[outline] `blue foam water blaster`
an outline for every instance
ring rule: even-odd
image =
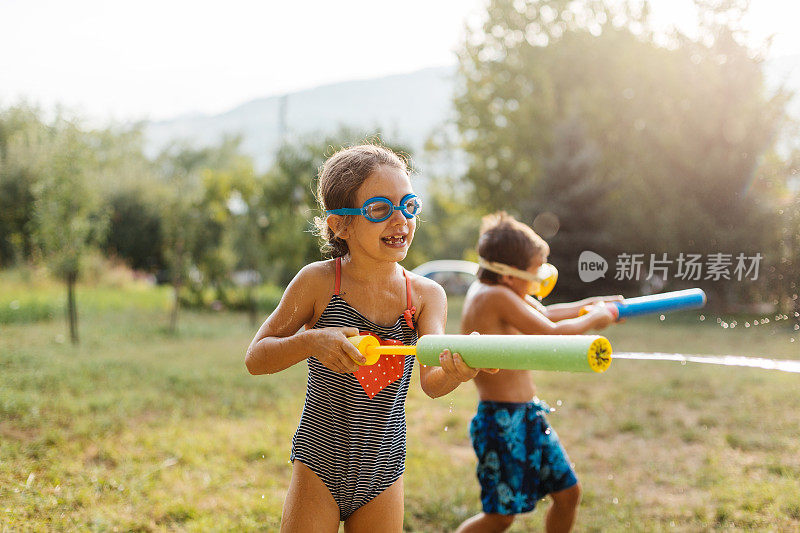
[[[706,296],[703,290],[698,288],[683,290],[625,299],[620,302],[606,302],[605,304],[618,321],[626,318],[649,314],[699,308],[705,307],[706,301]],[[580,310],[580,315],[586,314],[589,310],[588,306]]]
[[[608,304],[611,308],[616,307],[617,320],[637,316],[655,313],[663,313],[673,311],[700,308],[705,306],[707,300],[704,290],[697,288],[683,290],[625,299],[620,302],[613,302]]]

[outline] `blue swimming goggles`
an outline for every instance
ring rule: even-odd
[[[392,201],[385,197],[374,197],[366,200],[361,208],[344,208],[327,210],[325,214],[348,215],[362,215],[368,220],[372,222],[381,222],[391,217],[394,211],[399,210],[408,219],[414,218],[420,213],[422,205],[421,199],[414,194],[407,194],[401,200],[398,206],[393,205]]]

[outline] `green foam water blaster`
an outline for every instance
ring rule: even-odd
[[[382,354],[401,355],[415,355],[422,365],[439,366],[439,354],[445,349],[460,354],[465,363],[472,368],[488,368],[602,373],[610,367],[612,356],[611,344],[605,337],[594,335],[426,335],[420,338],[416,346],[379,346],[377,338],[368,335],[349,338],[367,360],[367,364],[374,364]]]

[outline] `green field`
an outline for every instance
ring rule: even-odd
[[[305,393],[305,365],[299,365],[276,376],[250,377],[243,364],[244,352],[255,330],[244,314],[184,312],[179,335],[166,334],[168,291],[137,286],[78,288],[82,345],[76,348],[68,343],[57,286],[26,288],[8,282],[0,287],[0,492],[1,530],[240,531],[276,530],[291,468],[286,459]],[[617,360],[604,376],[536,373],[539,396],[557,409],[549,418],[570,454],[585,490],[577,531],[799,530],[800,518],[800,374],[704,365]],[[478,490],[467,429],[476,401],[471,383],[444,398],[431,400],[422,393],[415,378],[407,401],[408,439],[405,510],[407,531],[452,531],[460,521],[479,510]],[[745,329],[746,317],[736,317],[737,328],[724,328],[711,313],[702,321],[695,314],[633,320],[606,331],[616,351],[656,351],[800,359],[800,337],[791,320],[776,320]],[[511,531],[541,530],[543,507],[517,521]],[[449,330],[457,326],[459,301],[453,300]],[[13,313],[30,313],[20,319],[1,319]]]

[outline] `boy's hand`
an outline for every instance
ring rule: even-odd
[[[315,330],[315,340],[312,353],[326,368],[339,373],[350,373],[356,371],[359,366],[356,362],[366,363],[366,359],[347,338],[359,335],[358,329],[351,327],[333,327]]]
[[[602,302],[598,302],[589,307],[587,315],[588,316],[592,317],[592,324],[594,328],[601,329],[606,327],[615,321],[614,315],[608,307]]]
[[[610,295],[606,296],[602,296],[590,297],[581,301],[587,303],[587,307],[594,304],[605,302],[620,302],[624,301],[624,297],[621,295]]]

